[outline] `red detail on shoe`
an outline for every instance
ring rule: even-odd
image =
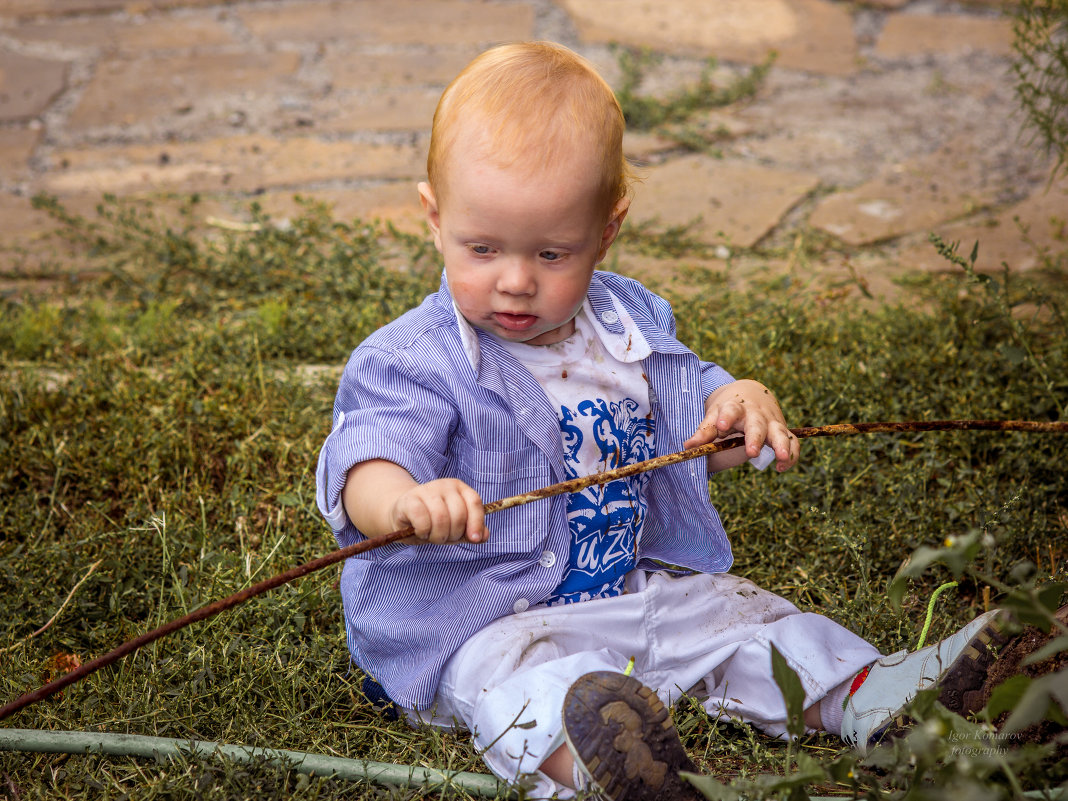
[[[843,702],[843,710],[845,709],[851,696],[857,692],[857,691],[866,679],[870,670],[870,665],[859,672],[854,678],[850,686],[850,688]]]

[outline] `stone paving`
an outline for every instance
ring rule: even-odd
[[[642,168],[631,219],[661,226],[689,225],[740,282],[771,269],[825,282],[860,282],[877,295],[891,291],[895,275],[947,267],[925,240],[932,229],[967,246],[979,238],[981,267],[1027,269],[1037,262],[1036,250],[1064,243],[1068,181],[1049,184],[1050,162],[1021,135],[1010,75],[1011,25],[999,2],[909,0],[329,0],[0,0],[0,279],[7,288],[28,284],[50,259],[75,268],[47,237],[52,222],[29,206],[35,192],[53,193],[74,210],[89,214],[104,193],[169,199],[196,191],[204,197],[199,214],[240,220],[252,198],[280,217],[295,213],[294,193],[328,200],[338,217],[382,217],[407,230],[423,230],[414,183],[423,176],[427,131],[437,98],[447,82],[477,51],[504,41],[539,38],[561,41],[589,57],[615,86],[622,80],[616,45],[650,48],[663,56],[647,73],[642,91],[660,95],[694,83],[713,56],[715,80],[725,84],[775,50],[779,56],[756,98],[695,117],[682,130],[627,135],[627,152]],[[678,266],[622,249],[614,256],[618,270],[667,275]],[[708,144],[699,153],[679,144],[683,133]]]

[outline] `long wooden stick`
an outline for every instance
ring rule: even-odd
[[[83,664],[74,670],[20,697],[0,708],[0,720],[59,691],[148,644],[194,623],[211,617],[277,587],[361,553],[392,543],[412,535],[412,528],[407,528],[354,544],[290,569],[194,611],[126,642],[109,652]],[[980,420],[944,420],[837,424],[789,429],[798,439],[873,433],[896,433],[959,430],[1011,431],[1038,433],[1068,433],[1068,421],[1053,422]],[[557,483],[531,492],[499,500],[485,505],[486,514],[515,507],[557,495],[577,492],[596,484],[601,484],[741,446],[745,443],[742,437],[733,438],[658,457],[601,473]]]

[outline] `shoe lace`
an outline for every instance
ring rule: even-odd
[[[933,611],[935,603],[940,594],[949,589],[958,585],[957,581],[945,582],[933,592],[929,600],[927,608],[925,621],[918,641],[915,650],[919,650],[923,647],[932,622]]]

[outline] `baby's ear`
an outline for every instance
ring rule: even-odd
[[[418,189],[421,204],[437,250],[442,253],[442,243],[440,229],[440,214],[436,195],[428,182],[419,182]]]
[[[603,230],[597,262],[600,263],[605,257],[609,248],[618,235],[624,220],[629,210],[630,197],[623,197],[613,207],[610,217]]]

